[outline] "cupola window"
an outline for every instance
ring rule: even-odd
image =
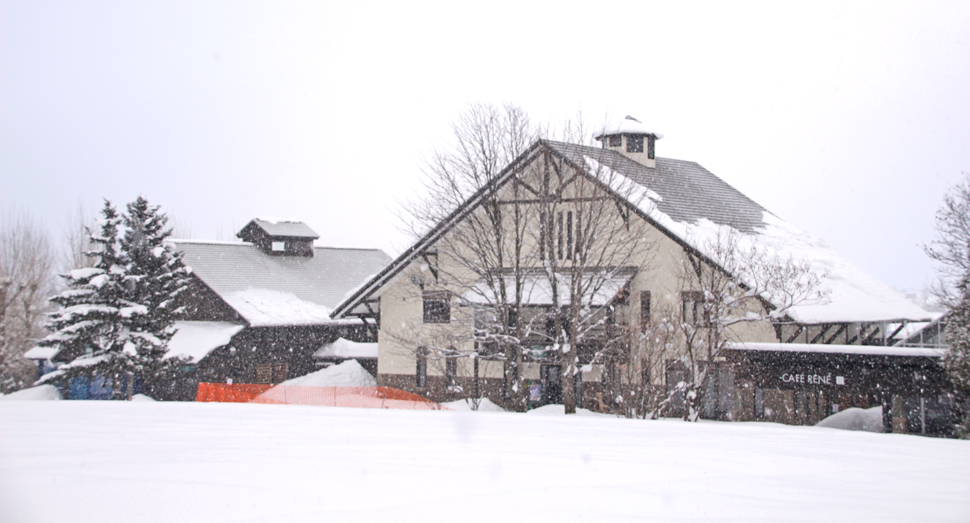
[[[627,135],[627,152],[634,153],[642,153],[644,149],[644,135]]]

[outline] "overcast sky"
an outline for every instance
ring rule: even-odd
[[[497,3],[180,2],[0,2],[0,195],[4,212],[27,209],[57,235],[79,203],[96,210],[103,197],[122,205],[141,194],[178,218],[197,239],[228,239],[253,216],[276,216],[304,220],[321,235],[321,245],[379,247],[393,255],[408,245],[394,213],[419,183],[421,159],[448,139],[450,124],[470,102],[516,103],[540,121],[560,121],[581,111],[589,122],[631,114],[666,137],[657,143],[658,156],[696,161],[790,223],[826,239],[838,252],[899,290],[921,288],[934,274],[919,245],[932,239],[933,216],[945,192],[970,169],[970,3],[777,3]]]

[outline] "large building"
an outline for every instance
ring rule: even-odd
[[[704,418],[813,423],[839,409],[883,405],[885,425],[904,432],[934,431],[945,383],[937,361],[941,352],[935,348],[899,347],[910,323],[931,321],[931,315],[829,249],[824,242],[789,225],[694,162],[656,157],[655,150],[661,136],[630,117],[599,134],[601,148],[539,140],[409,248],[337,305],[331,317],[338,322],[352,318],[379,323],[378,383],[417,392],[438,400],[482,394],[499,403],[510,399],[509,360],[493,345],[514,326],[521,352],[514,367],[527,388],[530,405],[562,402],[564,350],[553,333],[561,331],[577,341],[579,364],[573,382],[579,405],[598,410],[621,408],[614,391],[624,386],[656,388],[668,394],[667,413],[676,415],[684,403],[676,388],[683,379],[682,356],[689,343],[674,339],[657,352],[658,324],[705,326],[705,282],[727,274],[738,297],[759,284],[755,261],[738,262],[740,254],[790,261],[812,282],[813,295],[786,304],[784,295],[758,295],[758,304],[741,311],[743,319],[725,327],[728,343],[707,364]],[[585,312],[580,326],[570,324],[565,313],[574,303]],[[498,223],[506,235],[499,241],[481,237],[481,232]]]

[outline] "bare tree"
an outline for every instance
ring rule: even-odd
[[[608,367],[630,363],[632,357],[629,332],[618,328],[613,316],[615,299],[635,273],[650,262],[651,250],[644,240],[637,221],[631,222],[630,208],[638,205],[645,195],[640,187],[608,165],[589,157],[584,158],[583,166],[569,167],[564,160],[547,152],[538,202],[539,212],[538,243],[542,244],[541,261],[551,292],[552,305],[549,309],[553,350],[561,354],[563,401],[566,413],[575,413],[577,400],[575,384],[580,372],[580,358],[603,363]],[[588,353],[582,358],[581,349]]]
[[[775,256],[750,242],[750,238],[731,230],[707,241],[702,249],[707,258],[685,250],[681,270],[681,308],[673,318],[681,346],[675,359],[679,364],[682,380],[673,385],[673,392],[684,394],[684,420],[695,421],[699,418],[704,400],[705,386],[727,344],[735,340],[735,328],[746,323],[783,321],[792,307],[801,304],[822,302],[828,298],[819,286],[823,275],[815,273],[808,263]]]
[[[97,247],[91,244],[89,231],[95,229],[96,221],[94,214],[84,203],[79,203],[72,213],[68,215],[64,229],[63,238],[65,246],[59,266],[62,271],[94,266],[95,261],[87,254]]]
[[[924,247],[928,255],[938,263],[938,279],[930,290],[948,309],[945,337],[949,349],[941,362],[954,387],[960,418],[956,428],[957,436],[965,438],[970,437],[970,173],[964,173],[965,178],[945,195],[943,206],[936,212],[936,237],[930,245]]]
[[[505,191],[492,193],[458,226],[437,243],[435,252],[425,253],[425,261],[430,267],[428,280],[420,282],[422,290],[446,283],[466,307],[457,311],[466,315],[466,321],[473,322],[475,316],[490,315],[496,319],[487,328],[475,329],[472,340],[451,339],[443,344],[438,340],[411,340],[410,345],[424,351],[421,356],[446,361],[456,358],[484,358],[503,361],[513,409],[525,410],[525,391],[521,384],[521,328],[515,318],[522,306],[525,262],[531,255],[527,239],[528,216],[520,206],[505,204],[509,191],[514,202],[523,188],[514,181]],[[523,110],[509,103],[500,108],[489,104],[474,104],[452,126],[454,143],[450,148],[435,151],[425,163],[424,195],[406,207],[405,224],[416,237],[441,221],[475,194],[488,189],[495,184],[505,168],[531,145],[537,137],[537,130]]]
[[[16,390],[34,381],[35,367],[22,356],[42,334],[44,313],[48,310],[46,298],[52,290],[56,257],[48,235],[27,213],[6,215],[0,225],[0,388],[4,392]]]
[[[962,296],[959,288],[962,280],[970,274],[970,173],[964,173],[964,180],[950,189],[944,197],[943,204],[936,214],[936,238],[928,245],[924,245],[924,250],[930,258],[938,262],[938,279],[931,287],[931,291],[947,308],[951,308],[961,301]]]

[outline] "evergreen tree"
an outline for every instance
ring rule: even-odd
[[[150,204],[144,197],[140,196],[127,206],[127,213],[124,217],[126,230],[120,246],[126,262],[125,285],[128,299],[133,303],[145,308],[148,314],[134,314],[120,319],[128,329],[130,340],[134,345],[139,374],[143,381],[146,393],[153,395],[166,383],[170,383],[184,362],[177,359],[164,360],[169,341],[175,333],[174,319],[179,312],[176,308],[177,298],[188,286],[188,271],[181,261],[181,255],[164,242],[171,234],[171,229],[167,227],[168,217],[159,211],[159,206]]]
[[[100,377],[113,380],[119,395],[121,378],[134,370],[132,346],[128,343],[127,330],[121,321],[121,317],[131,317],[147,312],[125,300],[124,276],[126,268],[119,247],[118,235],[121,219],[110,201],[105,201],[98,231],[89,231],[91,244],[97,249],[84,254],[97,260],[93,267],[75,269],[62,275],[68,288],[50,300],[62,308],[52,313],[46,328],[52,333],[39,342],[39,346],[57,348],[61,359],[71,361],[56,372],[42,377],[41,382],[62,379],[67,383],[75,377]]]
[[[177,358],[165,359],[168,344],[175,332],[176,298],[188,285],[188,269],[182,264],[181,255],[164,242],[171,232],[167,227],[167,217],[142,197],[127,205],[127,214],[120,216],[112,205],[106,201],[97,233],[89,230],[90,242],[96,249],[84,255],[97,260],[93,267],[75,269],[64,275],[68,289],[50,300],[63,308],[51,314],[47,328],[52,332],[38,345],[58,348],[60,357],[70,361],[56,372],[44,377],[41,381],[68,380],[81,376],[107,378],[114,387],[115,397],[127,396],[136,378],[142,381],[145,393],[156,396],[176,375],[184,362]],[[121,224],[125,226],[124,235],[120,234]]]

